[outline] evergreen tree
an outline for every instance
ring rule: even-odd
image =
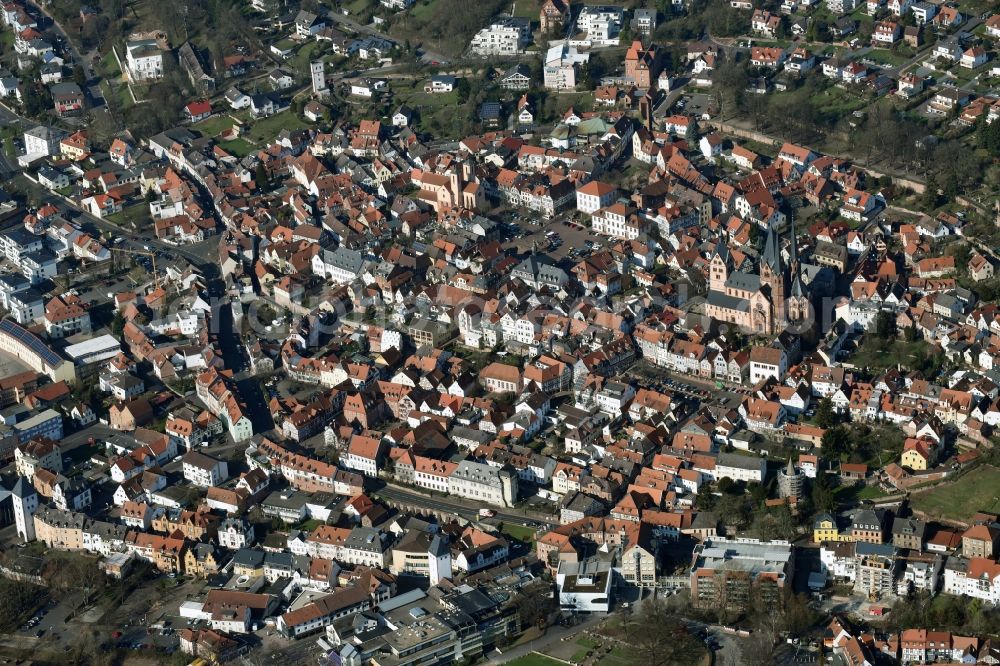
[[[266,191],[270,189],[269,177],[265,165],[262,163],[258,163],[255,175],[255,181],[260,191]]]
[[[925,211],[929,212],[937,208],[938,196],[938,186],[933,176],[929,176],[926,183],[925,189],[921,196],[920,202],[922,207]]]

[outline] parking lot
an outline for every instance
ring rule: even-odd
[[[504,243],[504,249],[514,248],[518,253],[529,252],[534,246],[558,261],[565,259],[576,261],[579,254],[586,255],[588,249],[587,242],[591,243],[594,251],[607,245],[609,239],[593,232],[584,224],[562,216],[549,220],[544,220],[533,214],[524,215],[517,213],[511,222],[519,227],[523,235]]]
[[[711,103],[711,99],[710,95],[703,93],[692,93],[681,97],[674,105],[674,110],[678,113],[682,112],[688,114],[701,118],[704,114],[709,113],[709,108]]]
[[[630,372],[635,376],[642,378],[647,386],[661,391],[679,393],[687,397],[703,401],[711,401],[721,403],[731,403],[736,407],[752,390],[745,387],[732,386],[723,381],[723,388],[719,388],[714,380],[697,377],[691,377],[672,372],[664,368],[653,366],[647,363],[641,363],[634,366]]]

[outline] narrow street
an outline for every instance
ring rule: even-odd
[[[90,59],[93,55],[93,52],[86,54],[81,54],[77,47],[75,42],[71,39],[64,28],[46,9],[46,4],[32,0],[26,0],[26,5],[40,14],[45,16],[53,25],[65,43],[67,49],[75,61],[83,67],[88,80],[93,79],[95,75]]]

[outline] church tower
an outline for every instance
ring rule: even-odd
[[[769,224],[764,248],[760,262],[760,282],[770,288],[771,315],[770,320],[771,324],[769,333],[777,333],[779,327],[784,320],[785,311],[786,285],[786,276],[782,259],[780,240],[773,227]]]
[[[797,324],[802,322],[808,317],[810,304],[806,288],[801,279],[800,266],[797,254],[797,238],[794,225],[794,218],[790,218],[790,282],[791,280],[787,308],[788,322]]]

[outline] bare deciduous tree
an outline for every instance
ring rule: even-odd
[[[636,622],[628,626],[627,640],[631,646],[630,652],[636,663],[652,666],[667,666],[696,663],[704,653],[704,649],[698,640],[679,622],[678,617],[663,601],[656,599],[647,602],[643,605],[641,614],[636,617]]]

